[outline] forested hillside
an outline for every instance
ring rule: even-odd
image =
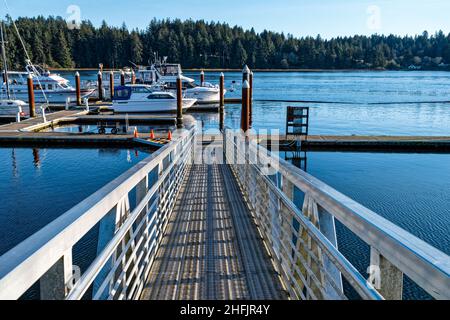
[[[426,32],[414,37],[382,36],[378,35],[368,36],[339,37],[332,39],[323,39],[319,36],[313,37],[296,38],[290,35],[268,31],[258,33],[238,27],[232,27],[227,24],[201,21],[161,20],[152,20],[145,30],[129,30],[125,25],[120,28],[108,26],[105,21],[98,29],[86,20],[79,29],[69,30],[63,18],[37,18],[18,18],[17,25],[23,37],[33,62],[47,65],[51,67],[77,67],[82,68],[97,67],[100,62],[107,67],[117,67],[129,66],[131,61],[138,64],[147,64],[156,51],[161,56],[168,56],[170,62],[179,62],[186,68],[194,67],[211,68],[240,68],[245,63],[254,68],[352,69],[384,68],[389,69],[406,69],[412,65],[425,69],[447,69],[450,62],[450,36],[440,32],[431,36]],[[8,57],[11,66],[15,69],[23,68],[25,56],[10,22],[5,22],[6,26]]]

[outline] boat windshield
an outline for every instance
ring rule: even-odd
[[[176,76],[181,73],[180,70],[180,66],[177,64],[162,64],[164,65],[160,65],[156,66],[157,71],[163,76]]]
[[[149,93],[152,91],[147,87],[132,87],[132,92],[135,93]]]
[[[127,87],[116,87],[114,91],[114,100],[129,100],[131,95],[131,88]]]

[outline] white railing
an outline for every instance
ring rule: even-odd
[[[94,299],[137,299],[140,294],[160,243],[188,165],[192,160],[195,128],[180,134],[170,143],[122,175],[4,255],[0,257],[0,299],[18,299],[39,279],[41,299],[81,299],[86,295]],[[74,247],[82,238],[97,227],[99,231],[96,258],[83,274],[73,268],[72,253]],[[136,208],[130,211],[130,199],[135,196]],[[149,185],[152,175],[156,176],[156,182]]]
[[[227,129],[223,138],[226,162],[230,165],[265,244],[270,253],[283,284],[292,299],[351,299],[344,288],[348,285],[362,299],[402,299],[403,276],[406,275],[433,297],[439,299],[450,299],[450,258],[446,255],[299,169],[273,155],[261,146]],[[173,141],[23,242],[0,258],[0,299],[18,299],[39,280],[41,299],[135,299],[139,298],[158,249],[188,166],[197,154],[196,133],[194,129],[179,134]],[[370,282],[352,265],[338,248],[336,237],[335,219],[368,245],[370,249]],[[96,258],[83,273],[73,268],[73,250],[83,237],[97,227],[99,231]],[[294,194],[304,194],[303,206],[299,209],[294,203]],[[131,210],[130,201],[135,201],[135,208]]]
[[[436,299],[450,299],[450,257],[306,173],[276,156],[243,135],[227,129],[224,134],[225,154],[226,161],[230,165],[251,209],[253,218],[270,253],[284,285],[293,299],[350,299],[344,292],[343,278],[361,299],[402,299],[403,275],[407,275],[410,279]],[[368,269],[369,276],[368,280],[356,269],[338,249],[335,228],[335,218],[370,247],[370,265]],[[295,190],[305,196],[301,210],[294,203]]]

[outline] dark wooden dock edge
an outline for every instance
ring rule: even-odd
[[[307,141],[302,143],[302,150],[307,151],[342,151],[387,152],[431,152],[446,153],[450,152],[450,140],[448,141],[357,141],[359,142],[351,141]]]
[[[299,151],[299,146],[301,146],[300,151],[346,151],[369,152],[405,152],[450,153],[450,136],[446,137],[440,137],[426,136],[420,137],[396,136],[311,136],[306,139],[303,137],[297,139],[291,136],[285,137],[285,136],[280,137],[279,146],[280,151]],[[271,141],[263,138],[258,141],[262,144],[271,149]]]
[[[9,137],[5,136],[0,136],[0,147],[66,147],[89,148],[95,148],[99,147],[104,148],[143,148],[153,150],[157,150],[159,147],[137,141],[131,136],[118,136],[90,134],[74,136],[65,135],[65,136],[12,136]]]

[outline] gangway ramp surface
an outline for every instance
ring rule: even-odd
[[[200,300],[285,299],[286,297],[276,272],[273,267],[269,256],[258,233],[232,172],[228,165],[213,164],[209,165],[191,165],[184,181],[160,249],[150,272],[149,279],[141,298],[145,300]]]

